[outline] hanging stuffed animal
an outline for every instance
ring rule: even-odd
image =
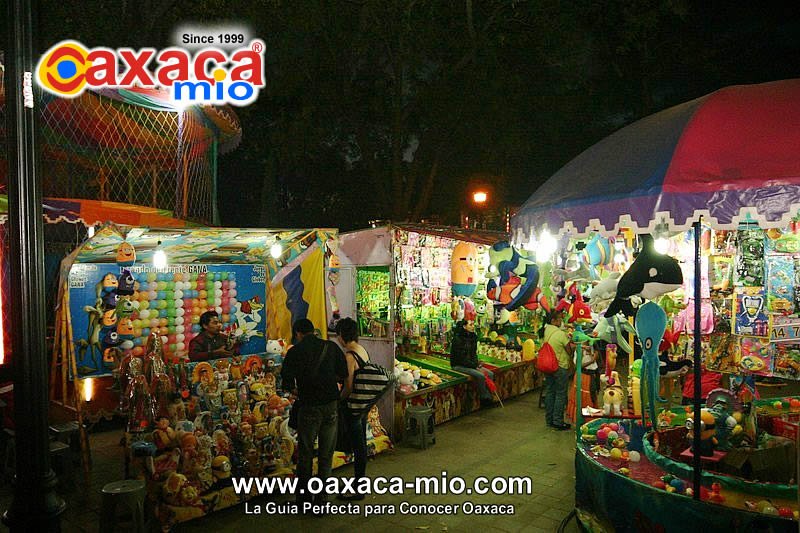
[[[476,268],[477,264],[476,249],[474,244],[463,242],[459,242],[453,249],[451,257],[451,269],[452,291],[454,296],[471,296],[475,291],[477,287],[477,273]]]
[[[568,322],[573,324],[577,321],[584,322],[589,322],[592,320],[590,307],[584,301],[576,283],[573,283],[568,290],[568,298],[562,299],[556,307],[555,311],[567,311],[569,317]]]
[[[605,310],[613,300],[616,294],[620,276],[620,272],[613,272],[608,277],[598,282],[592,289],[590,295],[590,305],[593,311],[598,313]]]
[[[611,264],[614,259],[614,255],[615,251],[613,238],[604,238],[598,233],[587,243],[583,250],[583,259],[590,269],[592,277],[597,280],[598,276],[596,268],[598,266]]]
[[[132,266],[135,262],[136,258],[135,248],[129,243],[127,241],[123,241],[117,248],[116,257],[116,262],[119,266],[128,267]]]
[[[606,311],[604,316],[612,316],[622,311],[628,316],[633,316],[634,312],[631,297],[638,296],[652,300],[662,295],[680,288],[683,282],[683,276],[678,262],[672,257],[656,252],[652,237],[645,234],[642,238],[642,248],[631,266],[620,278],[614,300]]]
[[[596,337],[608,343],[615,344],[623,351],[630,353],[632,349],[627,339],[628,334],[636,332],[632,325],[621,315],[615,315],[611,317],[600,317],[592,333]]]
[[[659,373],[660,363],[658,355],[658,349],[666,329],[667,321],[666,315],[662,308],[653,302],[647,302],[640,307],[636,316],[636,331],[643,350],[642,361],[640,390],[642,410],[642,423],[645,428],[646,416],[646,406],[653,424],[657,424],[656,411],[656,403],[659,386]]]

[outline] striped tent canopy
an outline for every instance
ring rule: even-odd
[[[594,230],[609,237],[625,226],[637,233],[652,233],[658,224],[666,224],[670,231],[687,230],[701,215],[704,222],[718,229],[736,229],[740,221],[757,221],[763,228],[786,227],[800,206],[800,78],[753,85],[731,86],[649,116],[623,128],[584,151],[556,173],[531,196],[512,220],[514,242],[526,242],[531,234],[545,228],[554,233],[585,237]]]

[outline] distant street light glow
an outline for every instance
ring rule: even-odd
[[[473,193],[473,201],[477,204],[481,204],[486,202],[488,197],[487,193],[482,191],[478,191],[478,192]]]

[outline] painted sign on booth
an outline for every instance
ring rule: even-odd
[[[223,325],[223,332],[228,332],[240,340],[240,354],[263,353],[266,347],[266,287],[265,265],[171,265],[164,269],[156,269],[147,264],[123,267],[114,264],[75,264],[70,271],[69,281],[72,333],[79,377],[110,375],[115,363],[113,347],[142,356],[148,335],[156,331],[162,336],[166,357],[187,355],[190,340],[201,332],[199,317],[207,310],[217,310]]]

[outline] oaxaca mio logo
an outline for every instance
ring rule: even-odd
[[[41,58],[36,68],[38,82],[45,91],[61,97],[72,98],[79,96],[87,89],[114,88],[166,88],[177,106],[182,107],[193,104],[228,104],[243,106],[253,102],[264,85],[264,42],[255,39],[248,47],[235,50],[229,55],[217,48],[205,48],[193,54],[176,46],[157,51],[153,48],[143,48],[137,51],[130,48],[111,49],[102,47],[88,49],[77,41],[63,41],[50,48]],[[148,69],[151,64],[155,67],[154,72]]]

